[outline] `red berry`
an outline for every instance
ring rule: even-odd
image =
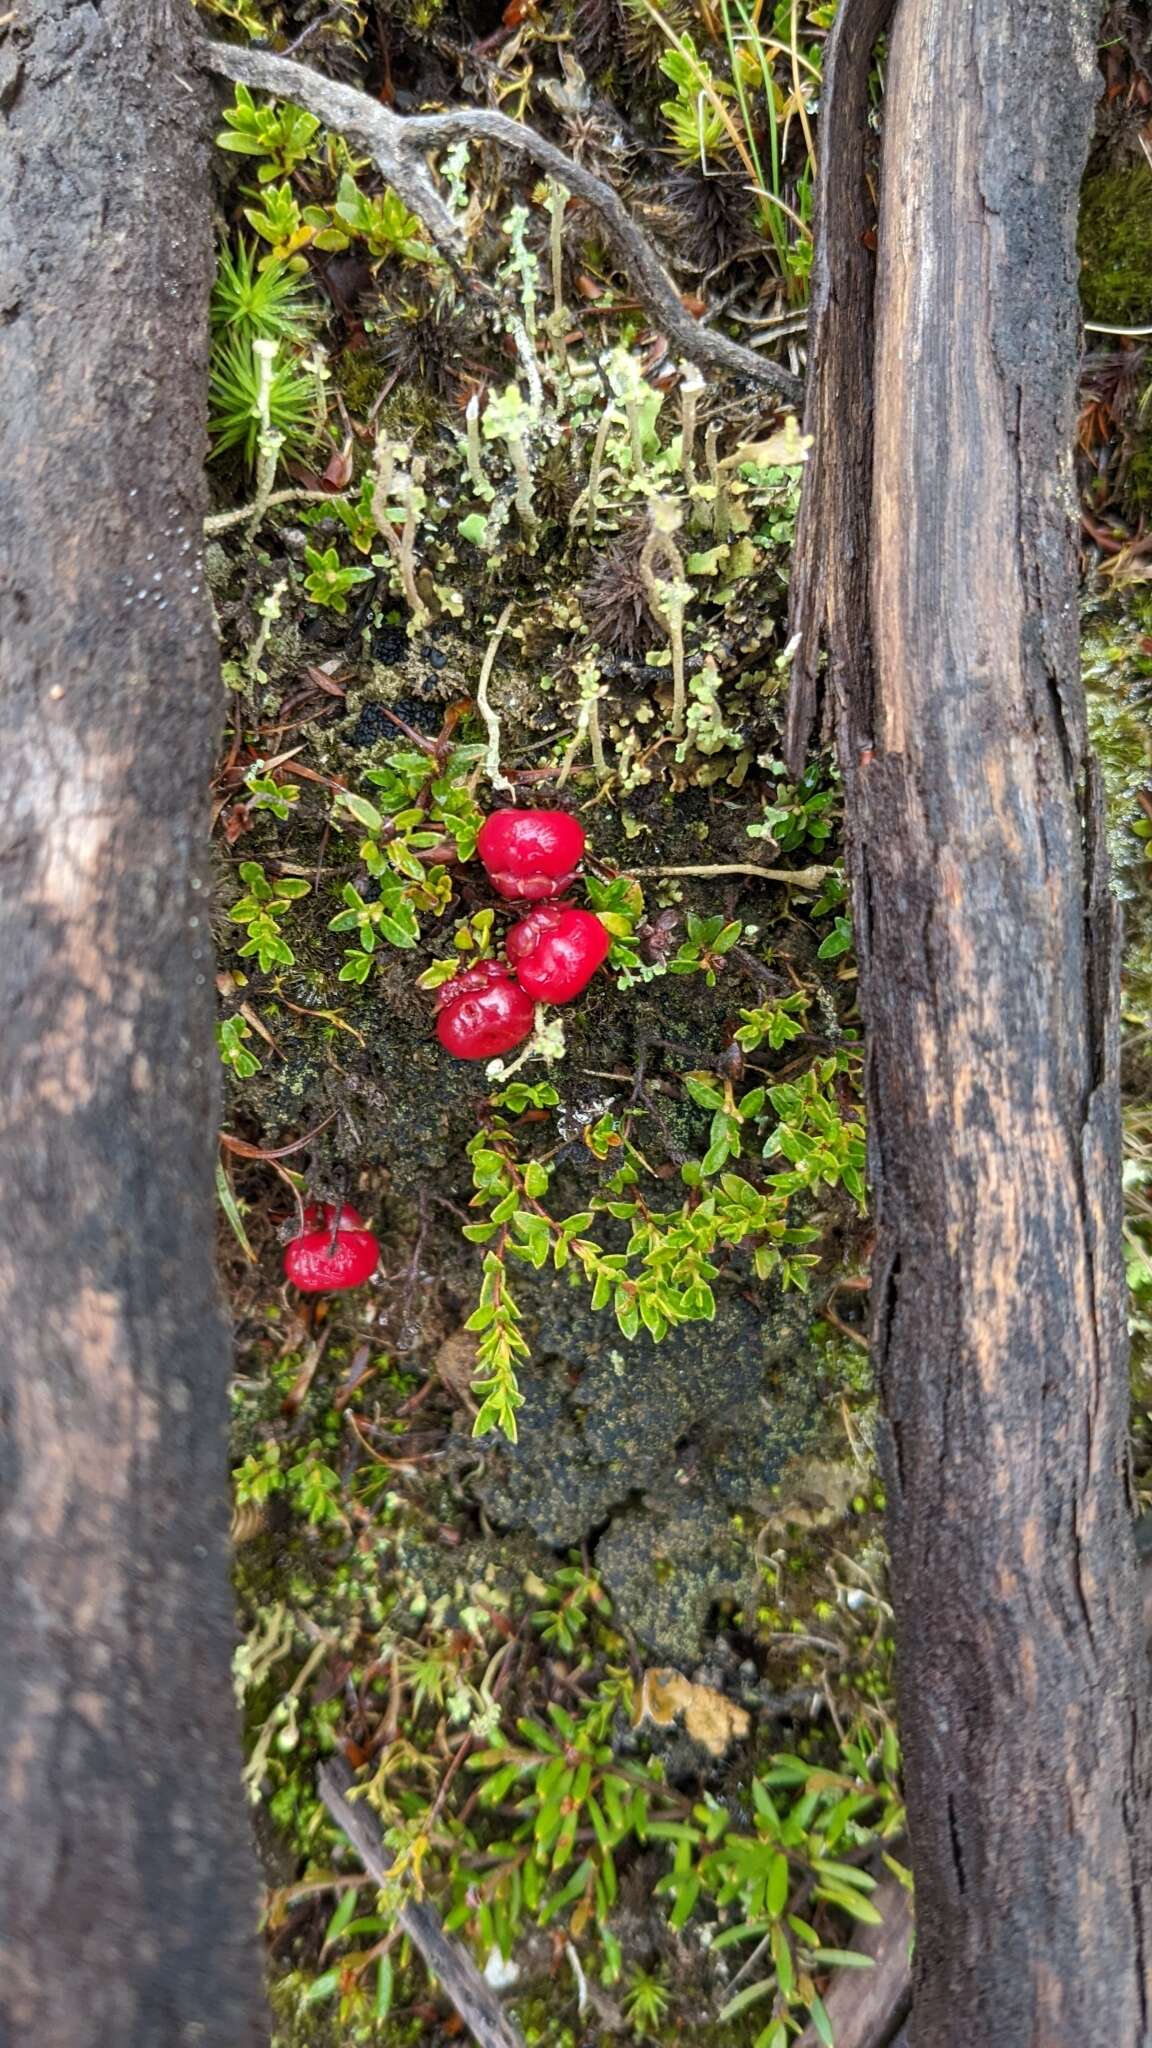
[[[507,970],[503,963],[493,959],[485,959],[457,972],[452,979],[440,985],[433,993],[433,999],[438,1009],[454,1004],[461,995],[482,993],[490,984],[507,979]]]
[[[503,809],[492,814],[480,829],[476,848],[498,894],[508,899],[540,901],[561,896],[574,878],[585,847],[585,833],[577,819],[561,811]]]
[[[375,1272],[379,1258],[379,1243],[373,1232],[365,1228],[358,1212],[348,1205],[342,1205],[334,1243],[332,1234],[336,1213],[334,1205],[309,1205],[304,1209],[302,1232],[285,1246],[283,1261],[285,1276],[303,1292],[340,1291],[362,1285]]]
[[[436,991],[440,1010],[435,1028],[441,1045],[456,1057],[469,1060],[488,1059],[508,1051],[523,1042],[534,1028],[535,1003],[498,962],[486,961],[462,973]]]
[[[583,991],[609,952],[610,937],[600,919],[584,909],[542,905],[510,930],[506,943],[507,956],[513,962],[519,983],[535,1000],[561,1004],[572,1000]]]

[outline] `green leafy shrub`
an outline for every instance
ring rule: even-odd
[[[339,979],[363,984],[371,970],[378,937],[405,951],[419,941],[421,914],[439,915],[451,901],[452,883],[444,859],[470,859],[483,818],[463,774],[484,752],[479,746],[452,749],[444,759],[435,752],[398,751],[380,768],[368,771],[365,778],[378,793],[378,803],[353,793],[342,793],[338,807],[363,829],[357,852],[379,892],[368,902],[352,882],[343,886],[344,908],[329,922],[332,930],[356,933],[356,943],[348,949]]]
[[[310,884],[301,878],[283,876],[270,883],[259,863],[249,861],[240,864],[240,878],[246,885],[246,894],[230,908],[230,919],[247,927],[247,936],[239,951],[241,957],[256,957],[261,971],[266,973],[276,966],[293,966],[296,956],[282,934],[281,923],[294,903],[310,894]]]
[[[490,1119],[469,1145],[475,1189],[472,1206],[488,1211],[485,1220],[465,1227],[464,1236],[485,1247],[480,1301],[467,1326],[478,1338],[475,1390],[481,1402],[475,1432],[498,1428],[514,1439],[520,1397],[516,1367],[528,1351],[515,1298],[515,1265],[577,1269],[591,1288],[593,1309],[611,1307],[622,1335],[632,1339],[643,1326],[657,1342],[678,1324],[715,1317],[714,1283],[735,1250],[743,1248],[757,1277],[804,1289],[816,1257],[807,1249],[820,1232],[792,1206],[797,1198],[842,1186],[861,1208],[865,1199],[863,1127],[854,1115],[846,1116],[836,1093],[838,1085],[854,1085],[859,1053],[848,1047],[814,1064],[798,1081],[753,1088],[737,1097],[732,1081],[697,1072],[682,1077],[688,1098],[711,1115],[706,1151],[680,1168],[689,1193],[679,1208],[654,1208],[643,1185],[650,1171],[620,1118],[606,1113],[582,1135],[591,1152],[602,1159],[618,1154],[620,1162],[579,1213],[554,1217],[544,1204],[556,1166],[552,1156],[521,1157],[519,1139],[499,1107],[516,1098],[494,1098]],[[793,1008],[752,1014],[751,1032],[787,1039],[797,1022]],[[754,1140],[764,1159],[788,1162],[762,1181],[729,1170]],[[623,1250],[612,1243],[612,1224],[628,1228]]]
[[[331,208],[330,223],[316,234],[317,246],[325,248],[347,248],[353,239],[363,240],[372,257],[400,256],[410,261],[425,262],[432,260],[434,253],[424,239],[420,223],[391,189],[372,195],[365,194],[351,174],[346,172],[340,179],[336,198]],[[311,218],[310,209],[304,218]]]
[[[648,1835],[674,1843],[673,1869],[657,1883],[657,1893],[672,1900],[671,1925],[682,1928],[703,1899],[735,1919],[714,1938],[717,1952],[745,1942],[767,1950],[771,1968],[731,1997],[719,2018],[728,2022],[771,1998],[774,2012],[756,2041],[756,2048],[783,2048],[808,2019],[820,2040],[832,2048],[832,2032],[814,1978],[834,1968],[871,1968],[870,1959],[827,1940],[813,1923],[813,1906],[830,1907],[848,1923],[880,1924],[880,1916],[870,1899],[878,1881],[864,1866],[864,1854],[900,1835],[905,1820],[898,1784],[899,1755],[894,1730],[886,1726],[878,1754],[863,1723],[856,1723],[842,1742],[843,1771],[826,1769],[796,1755],[775,1755],[768,1769],[752,1777],[752,1830],[737,1826],[725,1807],[710,1797],[692,1810],[695,1826],[651,1824]]]
[[[778,782],[773,800],[766,805],[760,819],[746,827],[749,838],[770,840],[779,853],[801,853],[817,857],[822,853],[837,824],[840,792],[836,783],[826,784],[826,764],[814,760],[805,770],[797,784],[784,780]],[[783,763],[772,761],[768,766],[783,776]]]
[[[374,570],[361,565],[342,565],[335,545],[321,551],[306,547],[305,558],[308,572],[305,578],[305,586],[310,602],[344,615],[347,611],[348,594],[359,585],[374,580]]]
[[[235,85],[233,106],[224,110],[225,129],[215,137],[217,146],[227,151],[263,159],[256,173],[260,185],[288,175],[311,156],[320,123],[317,117],[298,107],[274,100],[258,106],[245,84]]]
[[[241,1080],[250,1078],[261,1070],[261,1061],[247,1043],[251,1036],[250,1027],[243,1017],[237,1015],[220,1021],[216,1027],[217,1043],[221,1061]]]

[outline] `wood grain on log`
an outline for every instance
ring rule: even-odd
[[[27,0],[0,31],[0,662],[5,695],[0,768],[0,1311],[0,1727],[0,2035],[7,2048],[239,2048],[265,2037],[256,1928],[257,1885],[240,1782],[240,1752],[232,1694],[226,1436],[229,1353],[213,1275],[215,1080],[205,798],[221,713],[215,638],[200,562],[207,307],[212,270],[208,103],[186,65],[185,15],[167,0]]]
[[[900,0],[888,58],[874,347],[866,266],[844,243],[814,367],[808,425],[817,432],[796,615],[801,634],[794,740],[810,726],[820,645],[826,646],[846,804],[868,1062],[871,1169],[878,1202],[874,1347],[886,1418],[893,1589],[918,1933],[911,2040],[922,2048],[1068,2048],[1149,2040],[1149,1695],[1125,1474],[1127,1399],[1117,1062],[1117,946],[1096,773],[1087,753],[1079,676],[1071,458],[1077,352],[1075,216],[1095,94],[1095,0]],[[858,220],[863,173],[862,85],[839,75],[857,137],[830,164]],[[873,0],[845,0],[837,30],[844,50],[856,10],[858,64],[877,21]],[[871,426],[836,419],[875,391]],[[838,197],[825,191],[826,233]]]

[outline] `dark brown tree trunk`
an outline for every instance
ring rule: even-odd
[[[1068,2048],[1147,2041],[1149,1988],[1148,1686],[1125,1477],[1126,1337],[1120,1242],[1115,920],[1079,683],[1071,458],[1077,346],[1075,208],[1096,89],[1094,0],[898,0],[887,79],[873,330],[863,182],[863,66],[885,10],[870,0],[844,0],[827,122],[812,427],[818,433],[801,532],[794,757],[815,709],[821,641],[845,780],[869,1067],[872,1162],[878,1205],[874,1346],[887,1423],[892,1565],[918,1926],[912,2041],[924,2048]]]
[[[211,613],[200,570],[206,303],[210,273],[209,104],[187,63],[183,15],[163,0],[30,0],[0,27],[0,565],[0,1184],[2,1188],[0,1377],[0,2035],[7,2048],[239,2048],[261,2036],[255,1869],[247,1836],[229,1670],[233,1625],[228,1582],[225,1427],[228,1350],[213,1277],[213,981],[206,867],[206,792],[220,711]]]

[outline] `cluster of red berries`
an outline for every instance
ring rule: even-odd
[[[505,943],[506,963],[488,959],[462,971],[437,991],[437,1037],[454,1056],[470,1060],[496,1057],[523,1042],[533,1030],[536,1002],[565,1003],[580,995],[608,954],[611,938],[600,920],[590,912],[557,902],[574,880],[585,849],[585,833],[577,820],[560,811],[505,809],[490,815],[478,835],[477,851],[497,893],[507,900],[537,905],[509,931]],[[341,1291],[364,1284],[376,1270],[380,1249],[377,1238],[350,1205],[310,1204],[303,1211],[301,1231],[285,1247],[283,1263],[286,1278],[305,1293]]]
[[[561,811],[504,809],[488,817],[477,838],[477,852],[499,896],[537,906],[509,931],[505,944],[506,963],[489,959],[464,970],[437,990],[437,1036],[444,1047],[457,1058],[476,1060],[493,1058],[521,1044],[533,1030],[536,1002],[564,1004],[581,994],[609,952],[610,938],[601,921],[591,912],[556,902],[573,882],[585,847],[585,834],[577,819]]]

